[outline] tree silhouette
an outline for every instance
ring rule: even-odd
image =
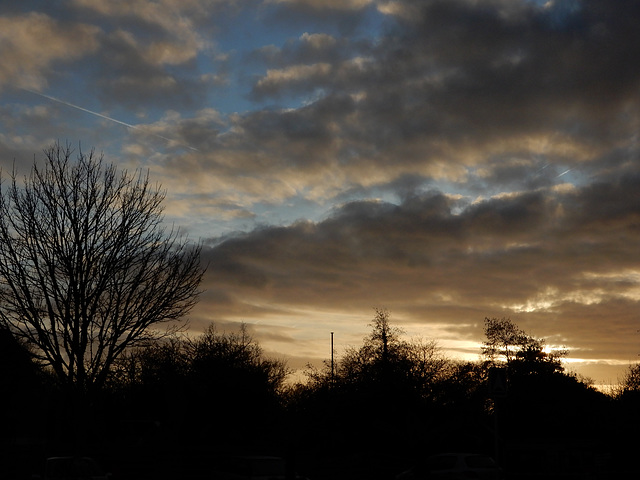
[[[332,376],[329,362],[325,362],[322,368],[309,367],[307,371],[308,383],[296,385],[289,393],[289,409],[296,414],[295,432],[319,450],[330,447],[329,455],[341,452],[367,456],[367,475],[374,475],[397,473],[383,470],[393,464],[378,465],[386,458],[403,455],[423,445],[426,440],[425,429],[437,422],[434,401],[441,399],[440,385],[451,371],[450,362],[443,354],[435,342],[421,339],[404,339],[402,330],[391,323],[390,312],[376,307],[373,320],[369,323],[370,329],[360,346],[347,348],[335,361],[335,371]]]
[[[484,356],[490,361],[503,360],[508,364],[515,358],[516,351],[525,347],[529,338],[524,331],[508,318],[485,318],[485,335],[487,339],[483,344],[482,351]]]
[[[186,342],[185,351],[190,368],[190,374],[205,382],[215,373],[228,375],[231,383],[236,384],[236,388],[242,388],[241,376],[252,377],[258,383],[262,385],[263,390],[274,394],[280,391],[289,372],[285,362],[280,360],[265,357],[262,348],[249,333],[246,324],[241,324],[238,332],[219,332],[214,323],[207,327],[203,334]]]
[[[129,347],[159,334],[151,329],[160,323],[178,320],[189,311],[196,301],[203,271],[199,261],[200,247],[189,242],[176,230],[162,227],[162,205],[165,195],[159,186],[150,184],[148,175],[138,171],[132,174],[103,163],[103,157],[79,152],[76,164],[71,159],[73,149],[56,144],[45,151],[45,165],[40,168],[36,161],[22,185],[14,169],[9,183],[0,192],[0,321],[33,346],[36,356],[49,365],[63,384],[79,392],[99,389],[104,383],[112,364]]]
[[[237,332],[219,332],[212,323],[203,334],[186,342],[185,353],[189,367],[188,382],[191,396],[195,399],[205,399],[212,410],[223,413],[225,415],[202,418],[194,435],[199,438],[208,438],[212,441],[212,431],[216,431],[215,441],[230,444],[234,443],[245,446],[252,442],[262,441],[265,435],[275,442],[274,424],[280,415],[280,392],[289,371],[284,361],[266,357],[260,345],[250,334],[246,325],[242,324]]]
[[[401,338],[402,330],[390,324],[390,314],[386,309],[375,308],[375,316],[370,324],[371,332],[364,340],[362,345],[358,348],[348,348],[338,363],[337,368],[338,377],[344,382],[354,381],[358,382],[369,381],[388,381],[393,377],[392,370],[410,371],[410,365],[409,344]]]
[[[569,353],[564,349],[547,349],[545,340],[533,337],[527,334],[508,318],[485,318],[485,335],[487,339],[483,344],[482,353],[491,363],[504,363],[511,374],[553,373],[563,371],[561,359]]]
[[[234,442],[240,445],[249,441],[254,442],[266,435],[275,440],[274,425],[281,413],[281,393],[289,371],[284,361],[267,357],[258,343],[251,335],[246,325],[242,324],[238,331],[218,331],[214,323],[198,336],[174,336],[128,350],[114,365],[108,383],[109,391],[125,411],[123,417],[130,420],[160,421],[165,435],[187,437],[189,442],[202,442],[223,444],[227,448]],[[186,422],[183,415],[166,415],[175,409],[188,408],[201,403],[205,404],[212,415],[204,415],[196,422]]]
[[[621,396],[619,395],[630,394],[632,393],[636,396],[640,396],[640,364],[636,363],[628,366],[620,382],[616,395]]]
[[[362,350],[368,350],[383,362],[388,362],[390,355],[396,355],[398,350],[402,349],[404,346],[399,337],[403,333],[401,329],[391,326],[390,321],[390,313],[387,309],[375,308],[375,316],[371,324],[372,330]]]

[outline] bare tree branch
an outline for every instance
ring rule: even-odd
[[[8,183],[0,184],[0,321],[10,327],[16,334],[36,347],[38,357],[50,365],[59,378],[84,390],[101,387],[113,362],[127,348],[156,335],[152,329],[159,323],[177,321],[186,315],[197,301],[203,269],[200,265],[200,245],[191,243],[177,230],[163,226],[162,205],[166,195],[160,187],[151,185],[148,173],[120,171],[112,164],[107,165],[93,150],[88,154],[79,152],[75,164],[71,159],[73,152],[69,145],[55,144],[44,152],[46,159],[43,168],[34,163],[30,174],[20,183],[14,170]]]

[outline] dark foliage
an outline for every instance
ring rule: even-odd
[[[370,333],[359,348],[350,348],[338,361],[334,372],[330,372],[330,365],[326,363],[323,369],[308,369],[308,383],[298,385],[290,391],[289,412],[296,416],[297,436],[302,437],[304,445],[313,445],[314,450],[332,459],[340,452],[350,451],[353,459],[341,459],[342,463],[359,462],[362,457],[373,454],[377,461],[367,460],[371,470],[368,475],[379,476],[386,470],[377,463],[384,460],[386,466],[394,466],[399,459],[415,456],[443,441],[443,431],[456,432],[463,437],[470,422],[476,423],[472,429],[488,421],[488,413],[485,409],[484,374],[482,366],[448,360],[433,341],[406,341],[402,339],[402,331],[390,324],[388,311],[376,310]],[[486,435],[486,428],[481,426],[479,436]]]
[[[0,379],[2,379],[2,393],[0,397],[0,415],[2,427],[0,431],[0,437],[5,438],[23,437],[40,433],[39,417],[38,411],[46,408],[44,397],[51,387],[50,379],[35,360],[28,346],[15,337],[8,328],[0,328]]]
[[[126,417],[130,421],[151,421],[161,423],[165,435],[181,435],[185,430],[189,432],[188,443],[200,442],[230,445],[262,439],[264,432],[271,431],[270,424],[280,417],[280,394],[287,372],[286,365],[281,361],[265,358],[261,348],[252,338],[244,325],[237,333],[218,332],[212,324],[201,336],[194,339],[186,338],[158,342],[131,351],[119,361],[110,380],[111,392],[124,407],[129,407]],[[176,415],[167,415],[174,410]]]

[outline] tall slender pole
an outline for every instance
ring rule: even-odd
[[[333,385],[334,377],[334,332],[331,332],[331,382]]]

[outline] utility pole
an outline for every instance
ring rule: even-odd
[[[333,384],[334,380],[334,332],[331,332],[331,384]]]

